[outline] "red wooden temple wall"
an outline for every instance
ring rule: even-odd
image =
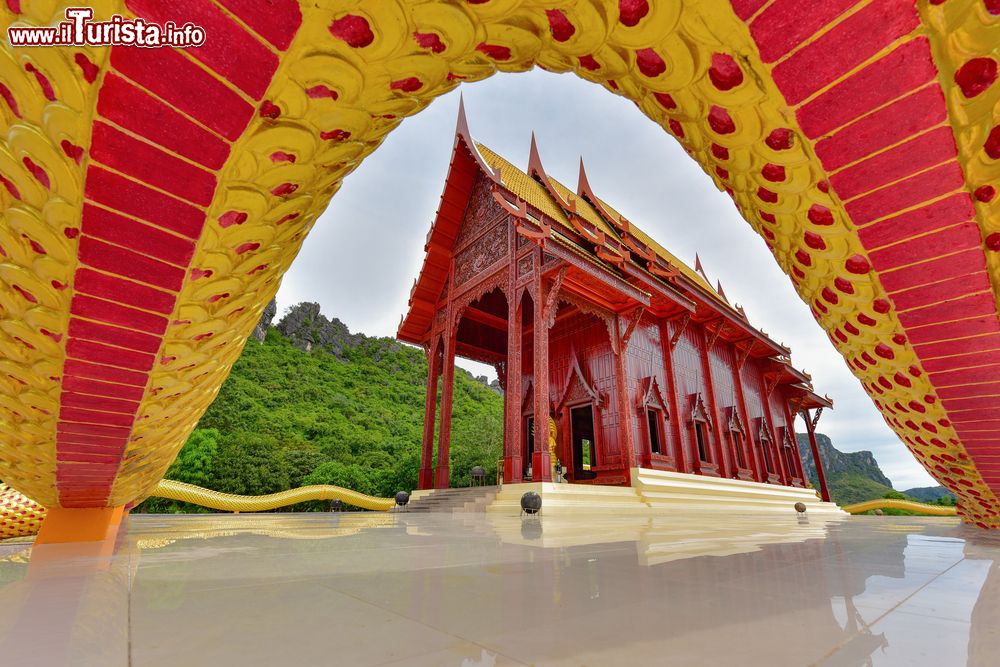
[[[629,469],[636,466],[801,486],[801,465],[796,451],[790,460],[782,444],[790,416],[782,386],[769,386],[764,376],[766,360],[740,354],[733,344],[716,334],[711,321],[698,324],[689,316],[660,317],[645,310],[615,311],[600,297],[590,299],[560,287],[556,276],[563,262],[517,233],[513,219],[494,198],[492,182],[480,174],[476,177],[454,237],[447,271],[449,287],[442,293],[428,338],[428,350],[448,349],[444,342],[454,335],[458,355],[497,365],[509,397],[517,401],[517,409],[505,409],[505,472],[508,481],[518,481],[531,461],[525,420],[535,415],[535,327],[545,326],[548,340],[548,384],[545,397],[558,431],[556,455],[567,469],[569,481],[608,484],[629,484]],[[570,408],[585,404],[593,405],[595,460],[584,476],[574,464]],[[521,299],[520,374],[505,362],[511,350],[507,338],[514,338],[508,299]],[[652,452],[646,404],[666,417],[659,431],[660,453]],[[700,459],[692,417],[697,411],[704,420],[708,461]],[[452,397],[447,381],[449,362],[445,353],[437,367],[442,376],[442,403]],[[535,299],[550,306],[548,321],[535,322]],[[448,471],[438,465],[432,483],[447,486]],[[432,476],[429,458],[420,477],[422,486],[431,485]],[[443,436],[447,452],[450,427],[440,424],[437,452]],[[621,351],[624,332],[637,311],[639,318]],[[737,456],[733,428],[739,428],[743,454]],[[437,409],[428,408],[428,419],[439,419]]]

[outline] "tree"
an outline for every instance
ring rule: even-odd
[[[304,485],[304,479],[310,474],[319,466],[329,460],[324,454],[318,451],[301,449],[293,449],[285,452],[285,459],[288,466],[290,488],[296,488]]]
[[[273,327],[262,342],[250,340],[212,404],[166,476],[224,492],[255,495],[315,483],[329,483],[384,497],[416,488],[420,464],[427,365],[423,351],[387,338],[357,338],[335,355],[316,345],[310,353],[296,347]],[[484,466],[490,479],[496,474],[496,460],[502,450],[503,397],[461,369],[456,369],[452,427],[452,485],[469,485],[469,469],[476,464]],[[154,498],[142,506],[152,511],[190,511],[193,507]],[[301,509],[321,508],[325,503],[302,504]]]
[[[325,484],[338,486],[370,495],[374,495],[375,485],[371,477],[371,470],[355,464],[345,464],[335,461],[331,461],[321,465],[304,479],[305,485]]]
[[[217,457],[214,464],[210,488],[227,493],[246,495],[263,495],[288,489],[290,485],[290,470],[283,453],[274,438],[245,432],[240,432],[224,436],[219,445]]]
[[[165,478],[196,485],[203,486],[209,484],[212,477],[212,466],[218,451],[218,442],[220,435],[217,429],[195,429],[166,473]]]

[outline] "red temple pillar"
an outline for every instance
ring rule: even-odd
[[[450,482],[450,444],[453,390],[455,362],[456,329],[452,321],[453,317],[450,311],[444,337],[444,349],[442,389],[438,452],[436,472],[435,487],[439,489],[449,488]]]
[[[708,344],[703,335],[699,345],[701,360],[705,375],[706,391],[710,414],[714,424],[714,433],[706,434],[710,440],[709,447],[714,435],[715,449],[718,459],[717,463],[718,475],[722,477],[732,477],[728,453],[729,448],[726,443],[725,432],[725,425],[719,414],[711,366],[711,358]],[[707,328],[702,333],[707,334]]]
[[[805,421],[811,449],[816,469],[822,500],[829,503],[831,499],[829,492],[817,441],[815,435],[815,425],[808,409],[802,409],[802,416]],[[819,416],[817,413],[817,421]]]
[[[673,435],[676,445],[674,451],[675,465],[677,472],[689,472],[686,463],[687,457],[684,451],[684,437],[682,423],[683,416],[680,408],[682,401],[678,399],[678,394],[673,357],[672,339],[667,321],[660,319],[659,326],[662,353],[669,392],[668,400],[671,413],[668,423]]]
[[[734,348],[736,364],[732,367],[736,401],[734,408],[739,414],[746,432],[742,434],[742,449],[747,467],[751,472],[751,476],[756,480],[762,480],[763,478],[758,467],[752,440],[749,412],[747,408],[742,380],[742,368],[750,354],[740,362],[740,349]],[[747,344],[752,346],[752,342]]]
[[[795,415],[790,409],[787,402],[783,405],[790,436],[790,441],[794,446],[793,451],[787,452],[789,469],[792,478],[800,479],[804,484],[806,477],[799,452],[797,439],[794,425]],[[785,447],[786,451],[792,447]],[[790,484],[794,481],[790,479]]]
[[[533,345],[534,349],[533,372],[534,407],[534,449],[532,457],[533,481],[552,482],[552,464],[549,448],[549,360],[548,356],[549,332],[545,310],[545,292],[541,275],[537,274],[533,298],[534,317],[533,324]]]
[[[636,440],[633,436],[633,421],[629,398],[630,389],[627,385],[627,374],[625,366],[627,341],[623,337],[621,332],[619,318],[615,316],[615,333],[618,339],[614,343],[617,349],[614,357],[616,390],[619,415],[619,443],[625,457],[626,470],[625,474],[627,483],[630,483],[631,468],[637,467]]]
[[[441,369],[441,357],[439,353],[438,342],[435,338],[428,354],[428,374],[425,399],[425,407],[423,441],[420,470],[418,484],[418,489],[429,489],[434,487],[433,462],[433,456],[437,395],[437,382]]]
[[[504,397],[505,421],[504,454],[504,463],[503,478],[505,482],[518,483],[522,478],[521,443],[522,369],[522,311],[520,299],[515,299],[516,290],[511,288],[508,307],[507,346],[506,375]]]

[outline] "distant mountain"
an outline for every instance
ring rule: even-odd
[[[816,436],[832,499],[842,506],[885,497],[887,493],[894,492],[891,481],[884,475],[871,451],[842,452],[834,447],[830,438],[817,432]],[[954,496],[941,486],[915,488],[904,491],[903,495],[909,499],[927,503],[934,503],[940,499]],[[819,488],[818,480],[807,433],[797,433],[797,440],[805,471],[814,487]]]
[[[842,506],[884,497],[886,494],[894,491],[891,482],[881,470],[871,451],[842,452],[834,447],[830,438],[824,434],[817,433],[816,437],[832,500]],[[807,434],[797,433],[797,439],[805,471],[814,487],[819,488],[815,465]]]
[[[911,496],[923,502],[933,502],[941,498],[953,496],[948,490],[941,486],[934,486],[930,487],[918,487],[909,489],[903,492],[907,495]]]
[[[817,433],[816,437],[822,463],[828,479],[847,473],[870,480],[892,491],[892,483],[881,470],[871,451],[842,452],[834,447],[830,438],[824,434]],[[806,474],[816,484],[816,470],[807,434],[799,433],[796,435]]]

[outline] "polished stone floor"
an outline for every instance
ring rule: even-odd
[[[253,515],[131,516],[113,557],[82,554],[70,547],[0,544],[0,664],[99,666],[402,665],[460,667],[515,665],[704,665],[945,666],[1000,665],[1000,538],[959,526],[956,520],[902,517],[753,518],[744,516],[637,518],[555,516],[523,521],[515,516],[428,514],[285,514]]]

